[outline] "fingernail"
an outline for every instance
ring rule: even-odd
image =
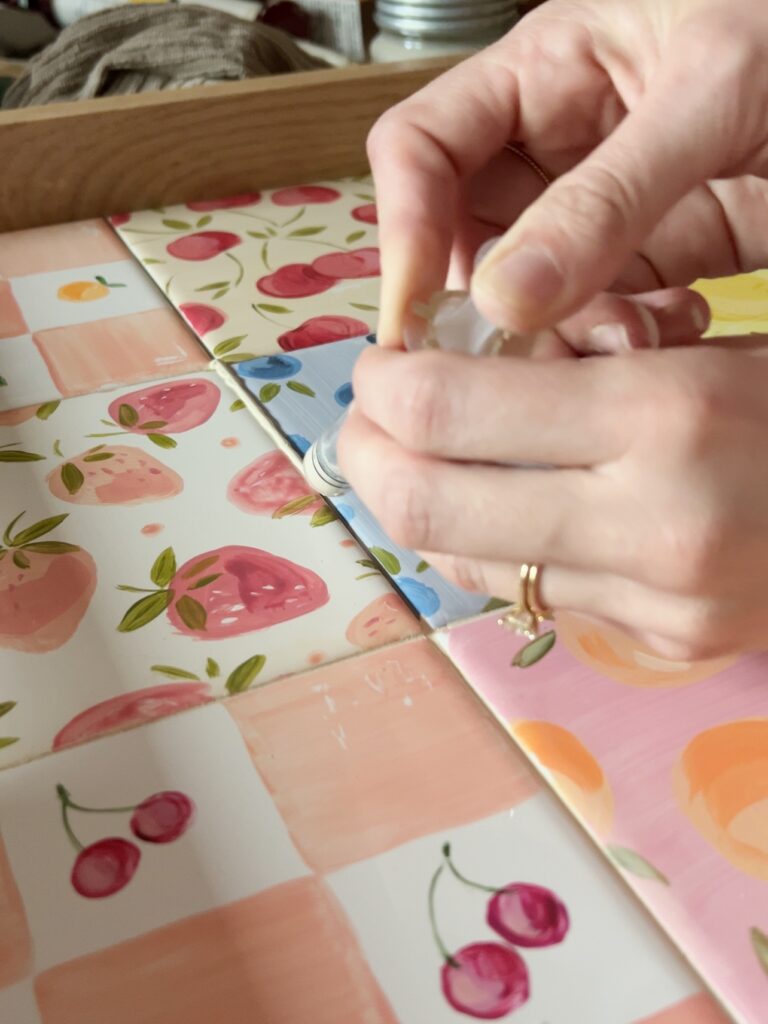
[[[706,314],[704,311],[698,304],[694,304],[691,311],[691,316],[696,330],[700,333],[706,332],[710,325],[710,316],[708,312]]]
[[[402,332],[404,345],[407,351],[417,351],[423,348],[428,326],[426,321],[420,317],[416,316],[409,316],[404,320]]]
[[[475,254],[474,263],[474,269],[477,269],[482,261],[489,255],[491,251],[499,242],[502,236],[494,236],[481,245]]]
[[[648,347],[653,348],[659,348],[661,343],[661,336],[658,324],[651,311],[640,303],[636,303],[636,310],[646,329]]]
[[[627,328],[619,322],[598,325],[589,330],[587,338],[593,351],[604,353],[611,353],[621,351],[629,351],[633,348]]]
[[[480,268],[475,283],[479,289],[493,294],[494,298],[523,310],[537,310],[552,303],[563,290],[564,280],[561,272],[549,254],[541,249],[523,247],[498,257],[485,269]]]

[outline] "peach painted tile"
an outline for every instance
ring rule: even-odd
[[[730,1024],[730,1019],[709,995],[703,993],[691,997],[650,1017],[644,1018],[634,1024]]]
[[[419,836],[465,824],[521,803],[537,791],[537,784],[527,766],[442,655],[425,639],[364,656],[267,687],[226,703],[241,730],[255,763],[306,862],[317,870],[329,871],[392,848]]]
[[[3,235],[0,250],[0,277],[15,278],[28,275],[126,259],[127,249],[107,224],[100,219],[11,232]]]
[[[208,357],[195,338],[172,309],[159,309],[147,312],[74,326],[61,327],[38,332],[33,337],[57,387],[65,397],[99,390],[111,385],[126,384],[201,368],[207,365]]]
[[[32,969],[32,942],[21,897],[10,867],[4,846],[0,838],[0,989],[14,984],[30,974]]]
[[[247,1024],[394,1024],[398,1024],[366,962],[339,903],[319,879],[309,878],[283,884],[250,898],[175,923],[122,944],[50,969],[36,978],[36,992],[43,1024]]]
[[[8,282],[0,280],[0,338],[6,338],[17,337],[28,333],[28,329],[10,286]]]

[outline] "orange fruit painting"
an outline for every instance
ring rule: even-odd
[[[98,276],[91,280],[77,280],[61,286],[57,292],[59,300],[78,303],[95,301],[107,297],[112,289],[126,286],[122,284],[107,282],[102,276]]]
[[[684,686],[699,682],[721,672],[737,659],[730,657],[703,662],[673,661],[661,657],[634,638],[613,627],[595,624],[590,620],[574,614],[557,614],[557,636],[574,657],[603,676],[625,685],[643,688],[668,688]]]
[[[744,873],[768,881],[768,717],[729,722],[700,733],[684,750],[675,773],[674,786],[682,808],[702,835],[722,856]]]
[[[520,721],[511,723],[510,729],[514,738],[534,760],[563,800],[601,837],[610,832],[613,823],[614,801],[610,786],[598,761],[575,735],[561,726],[542,721]]]

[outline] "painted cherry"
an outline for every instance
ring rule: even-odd
[[[71,874],[71,883],[76,892],[83,897],[92,899],[103,898],[113,895],[123,889],[134,876],[141,857],[141,851],[133,842],[117,837],[110,837],[100,840],[80,850],[75,861]]]
[[[159,844],[175,841],[187,830],[192,820],[194,806],[189,797],[179,791],[164,791],[148,797],[137,806],[130,820],[131,831],[143,841]]]
[[[324,315],[311,318],[299,326],[280,335],[277,340],[281,350],[292,351],[365,335],[369,333],[369,326],[360,320],[344,316]]]
[[[261,201],[261,192],[251,192],[220,199],[190,202],[186,204],[189,209],[196,212],[208,212],[245,206],[256,204]]]
[[[272,201],[275,205],[284,207],[311,204],[323,204],[333,202],[341,198],[341,193],[335,189],[322,186],[306,185],[308,186],[291,187],[280,189],[272,194]]]
[[[322,293],[333,287],[336,283],[336,278],[321,273],[310,264],[290,264],[282,267],[273,273],[260,278],[256,283],[257,289],[264,294],[272,297],[287,298],[300,298]]]
[[[380,276],[381,270],[379,249],[374,247],[366,247],[346,252],[336,252],[324,254],[313,261],[312,266],[315,271],[330,278],[339,279],[354,279]]]
[[[352,210],[352,217],[361,222],[375,225],[378,224],[377,211],[375,203],[371,203],[357,207]]]
[[[457,1011],[477,1019],[491,1020],[502,1018],[521,1007],[530,997],[530,985],[528,971],[523,960],[514,950],[499,943],[477,942],[463,947],[445,962],[441,970],[441,988],[448,1002]]]
[[[539,948],[551,946],[562,942],[569,930],[569,917],[566,907],[551,890],[541,886],[531,884],[513,883],[498,891],[488,903],[487,920],[489,926],[508,942],[514,945],[527,948]]]
[[[201,337],[221,327],[227,320],[226,314],[217,308],[200,303],[181,303],[178,308],[191,328]]]
[[[121,214],[116,214],[109,217],[109,221],[113,227],[117,228],[122,226],[130,221],[131,217],[130,213],[119,213]]]
[[[166,248],[168,253],[176,258],[188,261],[202,261],[210,259],[242,243],[242,238],[235,233],[223,231],[201,231],[184,236],[169,243]]]

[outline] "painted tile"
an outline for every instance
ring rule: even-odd
[[[232,1024],[363,1024],[398,1024],[375,980],[340,906],[320,879],[306,878],[281,885],[259,894],[180,921],[127,942],[53,968],[36,978],[36,991],[44,1024],[202,1024],[220,1020]]]
[[[240,363],[223,371],[234,375],[253,398],[260,410],[273,421],[294,451],[301,455],[326,428],[335,422],[352,399],[351,380],[353,367],[361,351],[375,339],[371,336],[342,341],[295,355],[279,355]],[[437,627],[474,616],[489,607],[489,598],[464,591],[444,579],[415,553],[393,543],[373,516],[352,491],[332,502],[339,514],[408,601],[431,626]]]
[[[82,222],[76,224],[9,233],[0,238],[0,411],[150,379],[203,367],[209,360],[189,329],[108,226],[102,222]]]
[[[730,1019],[708,994],[701,993],[640,1021],[633,1024],[729,1024]]]
[[[233,360],[280,351],[289,351],[374,331],[378,313],[379,264],[375,207],[369,178],[328,182],[166,208],[112,218],[115,229],[214,355]]]
[[[11,1024],[42,1024],[35,996],[33,981],[30,977],[29,981],[4,989],[0,988],[0,1019]]]
[[[253,758],[307,864],[324,872],[381,852],[416,837],[520,804],[539,788],[533,776],[445,658],[426,638],[383,651],[379,651],[281,682],[228,702],[227,707],[242,731]]]
[[[765,332],[768,328],[768,271],[762,270],[750,274],[734,277],[699,281],[694,287],[709,303],[712,315],[712,321],[709,336],[718,337]]]
[[[474,1018],[514,1020],[518,1024],[565,1021],[611,1024],[633,1021],[699,992],[698,983],[644,913],[549,794],[542,793],[510,811],[423,838],[330,875],[328,881],[358,933],[364,952],[401,1022],[457,1023],[460,1008]],[[446,964],[446,953],[461,966]],[[450,861],[443,855],[448,843]]]
[[[309,875],[251,761],[232,720],[221,706],[210,706],[0,772],[0,812],[8,858],[32,934],[35,975],[78,958],[86,957],[186,918],[243,900]]]
[[[215,374],[178,377],[108,395],[95,394],[16,411],[0,427],[0,531],[9,530],[0,544],[0,737],[0,764],[16,762],[47,750],[214,699],[258,683],[413,635],[420,625],[383,576],[364,568],[365,554],[254,422],[222,389]],[[291,501],[295,516],[279,512]]]
[[[627,880],[739,1019],[757,1023],[763,1018],[768,982],[768,722],[765,716],[766,656],[696,665],[664,662],[614,630],[604,630],[576,617],[562,615],[557,622],[558,643],[543,660],[523,671],[510,666],[519,641],[492,621],[475,622],[440,635],[439,642],[569,806],[623,870]]]
[[[0,837],[0,991],[32,975],[32,949],[30,932],[20,894],[10,866],[4,844]]]

